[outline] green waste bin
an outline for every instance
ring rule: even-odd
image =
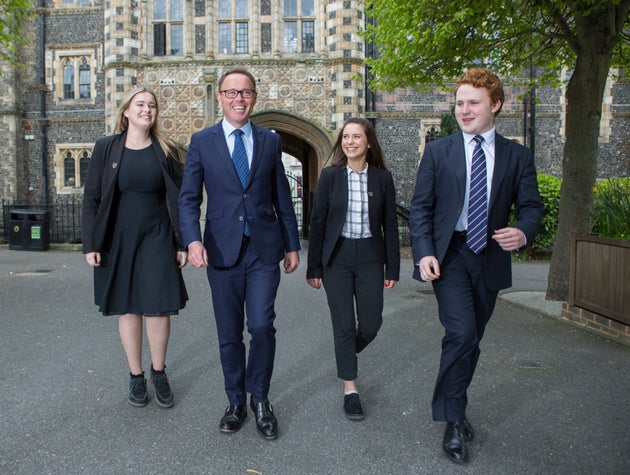
[[[30,210],[10,209],[9,249],[16,250],[23,250],[46,251],[49,249],[49,240],[50,236],[49,223],[49,212],[42,210]]]

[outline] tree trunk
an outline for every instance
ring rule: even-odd
[[[593,188],[596,178],[598,142],[603,96],[612,57],[612,46],[614,42],[615,30],[611,29],[609,12],[600,12],[585,18],[576,14],[576,25],[578,46],[575,70],[569,82],[566,93],[567,106],[566,111],[566,138],[563,154],[563,173],[560,197],[557,235],[550,264],[546,299],[567,301],[569,293],[569,280],[570,232],[590,233],[592,229]]]

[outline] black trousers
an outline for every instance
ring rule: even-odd
[[[345,381],[351,381],[357,378],[358,367],[356,355],[366,347],[376,336],[382,324],[384,277],[384,265],[372,239],[340,239],[330,265],[323,268],[323,282],[331,315],[338,377]]]
[[[438,304],[440,321],[446,331],[443,338],[440,365],[432,401],[433,418],[437,421],[457,422],[464,419],[468,400],[467,389],[471,382],[480,354],[480,342],[495,306],[498,292],[487,290],[483,275],[483,256],[474,254],[467,246],[465,234],[454,233],[441,267],[441,278],[432,282]]]

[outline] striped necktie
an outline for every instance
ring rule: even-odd
[[[487,179],[486,160],[484,152],[481,145],[484,139],[481,135],[476,135],[474,139],[476,143],[473,151],[468,208],[467,246],[476,254],[478,254],[486,247],[487,237]]]
[[[233,163],[239,179],[244,190],[247,183],[249,172],[249,166],[247,154],[242,137],[244,132],[240,129],[235,129],[232,133],[234,136],[234,148],[232,154]],[[248,236],[249,232],[247,221],[245,220],[243,235]]]

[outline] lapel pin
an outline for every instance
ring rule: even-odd
[[[115,169],[116,169],[118,164],[119,163],[115,162],[112,164],[112,168]]]

